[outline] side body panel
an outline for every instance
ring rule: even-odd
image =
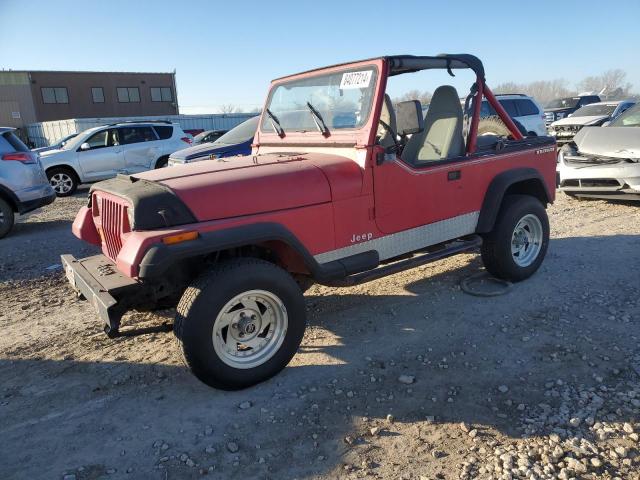
[[[382,232],[390,234],[470,213],[480,211],[489,185],[495,176],[506,170],[528,167],[549,170],[541,172],[548,185],[553,185],[555,180],[554,163],[548,158],[553,152],[543,152],[539,146],[510,153],[485,155],[462,159],[458,161],[434,162],[439,164],[418,169],[409,166],[400,160],[375,167],[375,186],[376,222]]]

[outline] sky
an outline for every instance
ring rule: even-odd
[[[111,0],[107,1],[65,0],[0,0],[0,68],[22,70],[175,71],[180,113],[215,113],[222,104],[231,104],[246,110],[261,108],[272,79],[305,70],[348,61],[394,54],[434,55],[441,53],[472,53],[483,60],[489,86],[509,81],[523,83],[536,80],[567,79],[571,86],[585,77],[621,67],[636,91],[640,90],[640,54],[636,31],[640,12],[640,0],[594,1],[583,0],[485,1],[332,1],[245,0],[219,1]],[[441,77],[409,76],[393,88],[433,90],[443,82]]]

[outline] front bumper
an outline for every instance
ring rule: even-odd
[[[109,335],[116,335],[119,329],[121,317],[132,305],[132,300],[139,296],[142,286],[139,282],[120,273],[113,262],[104,255],[97,255],[83,259],[77,259],[67,254],[60,257],[68,280],[72,287],[93,306],[105,326],[105,332]]]
[[[562,158],[556,167],[559,178],[559,189],[571,194],[598,197],[604,197],[611,198],[619,195],[632,196],[640,195],[640,163],[633,163],[623,162],[612,164],[604,164],[568,165]]]

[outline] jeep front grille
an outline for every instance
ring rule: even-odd
[[[94,221],[100,233],[103,253],[115,261],[123,245],[122,235],[130,231],[129,221],[127,212],[128,206],[122,199],[102,192],[95,192],[93,198],[93,208]]]

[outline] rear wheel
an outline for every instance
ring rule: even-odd
[[[239,259],[222,263],[200,277],[187,288],[177,308],[174,332],[182,350],[185,363],[199,379],[210,386],[230,390],[245,388],[265,380],[276,374],[286,366],[296,352],[305,331],[305,311],[304,300],[299,287],[288,273],[272,263],[257,259]]]
[[[547,250],[549,239],[549,223],[545,208],[537,198],[526,195],[507,195],[504,199],[493,230],[484,236],[481,252],[485,268],[495,277],[511,281],[522,281],[535,273],[543,261]]]
[[[10,204],[4,200],[5,199],[0,198],[0,238],[4,237],[9,233],[12,228],[14,224],[14,213],[12,208]]]
[[[73,170],[63,167],[56,167],[47,171],[47,177],[57,196],[60,197],[64,197],[72,195],[76,190],[79,183],[79,179]]]

